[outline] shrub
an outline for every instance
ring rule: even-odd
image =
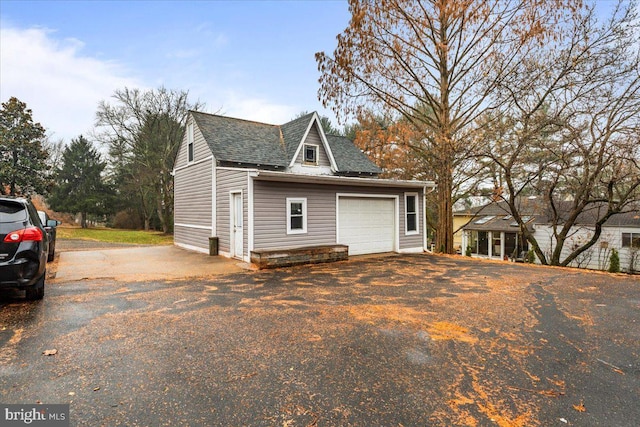
[[[112,226],[115,228],[137,230],[142,228],[142,224],[140,220],[138,215],[133,212],[126,210],[118,211],[113,219]]]
[[[467,246],[465,253],[465,254],[467,257],[471,257],[472,253],[472,249],[471,246]]]
[[[529,263],[534,263],[535,261],[535,253],[533,249],[532,249],[527,252],[526,262]]]
[[[610,262],[608,271],[612,273],[616,273],[620,272],[620,260],[618,252],[616,249],[612,249],[612,251],[610,257]]]

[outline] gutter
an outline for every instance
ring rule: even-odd
[[[257,180],[287,182],[310,183],[323,184],[346,185],[369,187],[381,186],[382,187],[421,188],[425,194],[427,188],[435,189],[435,183],[431,181],[401,180],[374,178],[351,177],[308,174],[295,174],[284,172],[267,171],[254,169],[249,172],[252,177]]]

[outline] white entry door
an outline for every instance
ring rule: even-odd
[[[231,217],[232,225],[232,234],[231,238],[232,246],[232,253],[235,258],[243,258],[243,210],[242,193],[232,193],[232,213]]]
[[[373,253],[390,252],[395,250],[396,222],[396,203],[394,198],[340,197],[338,205],[338,243],[349,245],[349,255]]]

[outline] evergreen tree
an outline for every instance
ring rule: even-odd
[[[83,228],[87,228],[87,214],[103,215],[111,212],[113,190],[105,181],[102,175],[106,165],[101,159],[100,155],[90,142],[81,135],[76,139],[72,140],[71,144],[64,150],[61,167],[57,172],[57,185],[54,189],[49,200],[51,208],[57,211],[81,214],[81,224]]]
[[[48,155],[42,144],[45,137],[45,131],[41,124],[33,122],[31,109],[27,109],[26,104],[13,97],[7,102],[2,104],[0,112],[0,194],[19,195],[29,196],[36,193],[45,195],[48,191],[50,183],[49,167],[47,163]]]
[[[613,249],[610,256],[610,263],[608,271],[612,273],[616,273],[620,272],[620,260],[619,255],[616,249]]]

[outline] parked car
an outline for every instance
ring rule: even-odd
[[[48,257],[47,260],[49,262],[53,261],[55,254],[56,240],[57,230],[57,226],[61,224],[61,221],[55,220],[50,218],[46,212],[42,211],[37,211],[41,222],[47,232],[49,243]]]
[[[11,288],[24,289],[27,299],[35,300],[44,298],[44,291],[47,259],[48,255],[48,236],[35,208],[29,199],[6,196],[0,196],[0,288]]]

